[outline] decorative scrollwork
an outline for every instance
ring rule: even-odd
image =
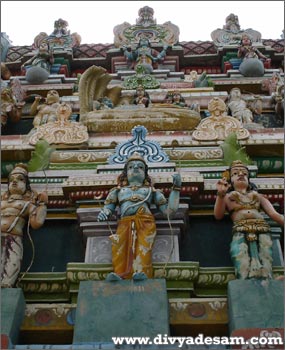
[[[121,164],[125,163],[128,157],[135,152],[137,152],[143,156],[147,162],[151,163],[152,162],[168,162],[169,158],[163,150],[158,142],[154,141],[145,140],[147,133],[147,129],[143,126],[135,126],[131,132],[133,136],[131,140],[122,143],[117,146],[115,150],[115,154],[110,156],[108,160],[109,164]]]

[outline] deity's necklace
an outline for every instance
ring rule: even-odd
[[[134,191],[136,191],[142,187],[142,185],[138,185],[134,184],[135,185],[131,185],[127,186],[131,189],[132,192],[131,197],[131,201],[136,201],[141,198],[135,194]]]
[[[16,200],[21,200],[23,199],[23,195],[19,194],[13,194],[15,195],[10,195],[7,201],[10,203]]]
[[[142,187],[141,185],[129,185],[128,187],[133,191],[135,191]]]
[[[244,194],[238,191],[235,191],[231,196],[238,204],[245,205],[252,205],[256,204],[256,199],[255,195],[254,198],[246,200],[245,200],[241,197],[249,194]]]

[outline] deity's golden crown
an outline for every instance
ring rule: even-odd
[[[248,167],[239,160],[234,160],[236,161],[233,161],[230,167],[230,169],[237,167],[242,167],[248,169]]]
[[[245,34],[242,34],[241,39],[246,38],[250,38],[248,39],[252,40],[251,36],[247,33],[243,33]]]
[[[127,159],[127,163],[129,163],[131,161],[137,160],[142,161],[145,165],[146,163],[146,162],[142,156],[137,152],[135,152]]]
[[[27,165],[26,165],[22,163],[17,163],[19,164],[16,164],[14,169],[11,171],[10,175],[13,174],[21,174],[27,176],[28,174],[28,170]]]

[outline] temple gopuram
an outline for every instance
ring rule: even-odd
[[[28,46],[12,46],[13,33],[1,33],[1,349],[63,349],[67,350],[92,349],[284,349],[284,44],[284,39],[263,39],[259,27],[244,29],[238,16],[230,13],[218,29],[207,23],[212,41],[179,41],[179,27],[170,21],[158,25],[153,8],[146,6],[138,9],[138,16],[114,27],[113,44],[86,44],[65,19],[55,19],[53,33],[35,32],[34,42]],[[132,337],[133,343],[123,338],[116,343],[115,337]],[[232,337],[240,337],[245,343],[231,342]],[[264,342],[251,344],[253,337]]]

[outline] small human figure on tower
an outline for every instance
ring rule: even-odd
[[[256,186],[249,181],[249,168],[239,160],[232,163],[227,173],[229,177],[225,176],[216,183],[217,195],[214,210],[214,215],[217,220],[221,220],[224,216],[226,211],[228,211],[233,222],[233,235],[230,250],[231,257],[234,265],[237,278],[241,279],[258,278],[272,278],[272,240],[270,232],[270,227],[261,213],[262,209],[269,217],[280,225],[284,227],[284,216],[277,212],[267,198],[258,192]]]
[[[10,288],[15,286],[20,272],[23,255],[23,242],[24,228],[27,223],[34,229],[38,229],[43,225],[46,218],[48,197],[46,192],[38,193],[31,189],[28,174],[28,170],[26,164],[18,163],[8,176],[8,190],[3,195],[1,199],[1,288]]]
[[[134,95],[132,103],[136,105],[138,105],[147,108],[151,102],[151,101],[150,97],[148,93],[145,89],[143,85],[138,85],[135,95]]]

